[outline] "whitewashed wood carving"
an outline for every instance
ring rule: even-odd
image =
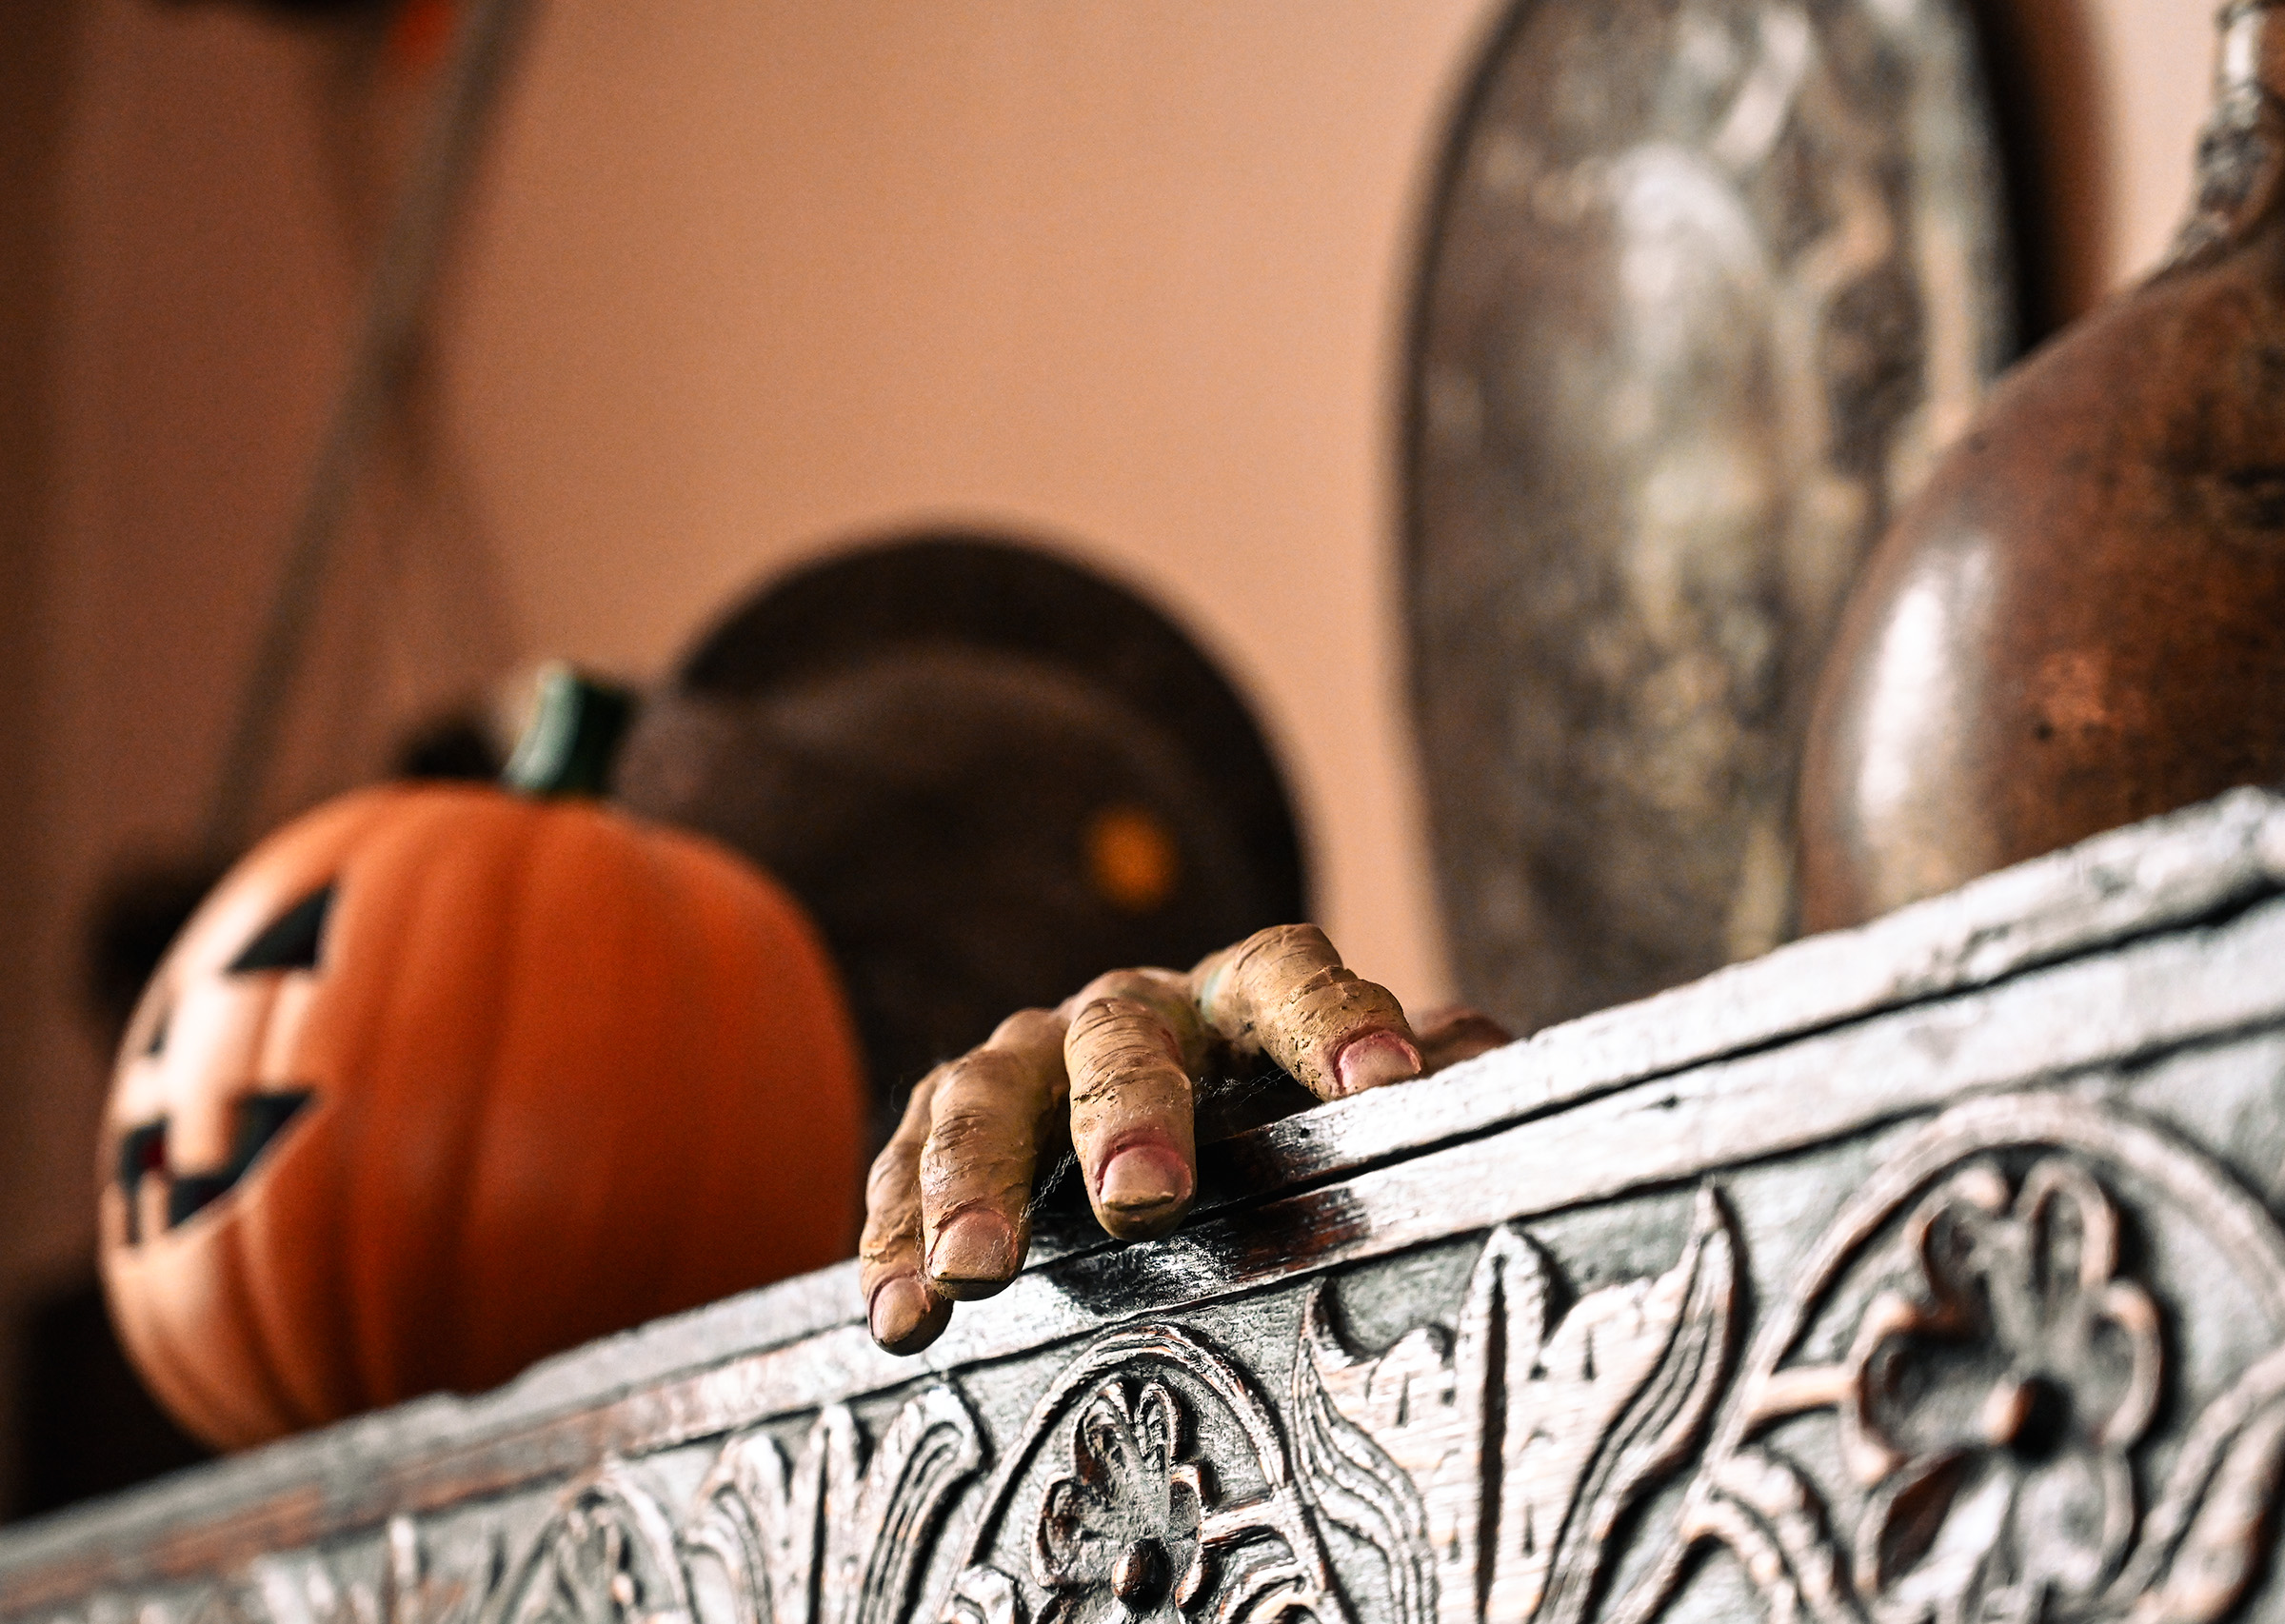
[[[884,1355],[863,1332],[853,1271],[790,1283],[573,1357],[501,1396],[411,1406],[0,1537],[0,1624],[2285,1624],[2285,1576],[2275,1559],[2285,1444],[2285,799],[2249,793],[2027,866],[1845,937],[1812,941],[1640,1007],[1592,1018],[1427,1080],[1358,1098],[1208,1148],[1203,1209],[1167,1240],[1125,1249],[1070,1231],[994,1302],[967,1305],[923,1360]]]
[[[2243,1293],[2285,1326],[2285,1240],[2264,1207],[2199,1153],[2150,1125],[2054,1094],[1977,1100],[1945,1116],[1857,1197],[1821,1242],[1802,1288],[1764,1324],[1724,1428],[1659,1574],[1613,1616],[1635,1621],[1655,1617],[1694,1542],[1726,1544],[1764,1594],[1772,1620],[1855,1624],[2012,1624],[2077,1619],[2114,1624],[2211,1624],[2232,1613],[2264,1567],[2285,1451],[2285,1346],[2252,1360],[2194,1409],[2147,1515],[2144,1449],[2167,1389],[2169,1323],[2151,1290],[2123,1268],[2119,1183],[2132,1183],[2218,1249],[2233,1266],[2229,1277],[2198,1281],[2203,1292]],[[1796,1357],[1825,1306],[1862,1297],[1843,1357],[1822,1363]],[[1836,1471],[1809,1466],[1819,1428],[1820,1423]]]
[[[846,1406],[830,1406],[818,1416],[794,1460],[766,1434],[745,1434],[725,1444],[686,1516],[679,1519],[623,1465],[613,1465],[570,1494],[540,1535],[483,1624],[900,1624],[909,1609],[914,1579],[952,1492],[982,1464],[981,1442],[973,1417],[951,1389],[937,1385],[904,1405],[868,1454],[859,1423]]]
[[[1495,1231],[1477,1263],[1454,1335],[1436,1327],[1415,1331],[1376,1359],[1355,1359],[1332,1326],[1321,1293],[1312,1297],[1306,1355],[1296,1363],[1293,1404],[1315,1498],[1328,1516],[1386,1554],[1393,1618],[1408,1624],[1517,1624],[1540,1618],[1572,1624],[1585,1615],[1602,1569],[1603,1545],[1642,1490],[1683,1464],[1721,1389],[1737,1297],[1733,1240],[1717,1198],[1703,1193],[1681,1259],[1662,1277],[1602,1288],[1554,1319],[1548,1268],[1539,1248],[1517,1229]]]
[[[2122,1112],[2039,1092],[1976,1100],[1940,1118],[1860,1189],[1816,1245],[1795,1289],[1770,1305],[1734,1381],[1746,1259],[1720,1198],[1706,1188],[1671,1269],[1591,1291],[1560,1312],[1557,1265],[1522,1227],[1503,1225],[1484,1239],[1452,1323],[1427,1322],[1368,1357],[1350,1348],[1322,1284],[1307,1292],[1289,1368],[1255,1368],[1186,1326],[1125,1327],[1092,1341],[1048,1382],[979,1493],[969,1494],[992,1452],[971,1404],[948,1382],[906,1400],[872,1443],[848,1405],[825,1406],[791,1449],[759,1427],[722,1442],[688,1503],[671,1504],[635,1461],[612,1462],[568,1488],[511,1565],[492,1535],[466,1572],[435,1573],[413,1518],[387,1521],[373,1572],[264,1557],[180,1607],[97,1600],[73,1624],[1652,1624],[1709,1546],[1740,1563],[1775,1624],[2219,1624],[2264,1574],[2285,1456],[2285,1344],[2230,1371],[2176,1428],[2157,1481],[2146,1457],[2171,1396],[2173,1317],[2127,1256],[2154,1207],[2229,1260],[2228,1281],[2285,1328],[2285,1238],[2263,1206],[2193,1147]],[[1637,1528],[1628,1519],[1653,1489],[1690,1473],[1679,1513]],[[1654,1552],[1646,1574],[1614,1596],[1608,1580],[1629,1537]],[[941,1534],[965,1528],[940,1597],[923,1594]]]
[[[944,1616],[945,1624],[1021,1624],[1025,1613],[1012,1578],[987,1557],[1007,1530],[1009,1509],[1029,1478],[1045,1481],[1027,1545],[1030,1575],[1046,1599],[1036,1614],[1042,1624],[1110,1624],[1124,1617],[1256,1624],[1292,1615],[1334,1623],[1348,1617],[1305,1499],[1295,1481],[1281,1421],[1253,1379],[1217,1345],[1188,1330],[1169,1327],[1119,1331],[1096,1342],[1052,1382],[1024,1423],[984,1499]],[[1232,1445],[1218,1461],[1199,1459],[1193,1438],[1202,1406],[1211,1406]],[[1226,1494],[1223,1483],[1242,1476],[1248,1490]]]

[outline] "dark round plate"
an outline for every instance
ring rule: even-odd
[[[884,1099],[1018,1010],[1059,1000],[1105,969],[1134,964],[1182,965],[1262,926],[1306,917],[1301,854],[1284,783],[1260,729],[1228,681],[1167,616],[1124,586],[1037,545],[974,535],[928,534],[859,548],[765,584],[703,637],[637,723],[620,762],[615,793],[636,809],[713,833],[772,871],[812,910],[838,960]]]

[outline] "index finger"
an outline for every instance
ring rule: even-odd
[[[1153,1238],[1178,1224],[1196,1188],[1193,1076],[1203,1058],[1206,1036],[1185,979],[1163,971],[1137,970],[1102,977],[1076,998],[1065,1042],[1072,1137],[1095,1215],[1107,1232],[1123,1239]]]
[[[1300,924],[1270,928],[1204,960],[1190,973],[1199,1009],[1209,1025],[1237,1050],[1263,1052],[1321,1099],[1333,1099],[1421,1075],[1424,1068],[1420,1045],[1399,1002],[1387,990],[1350,972],[1318,926]]]

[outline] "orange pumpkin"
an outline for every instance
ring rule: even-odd
[[[863,1082],[837,980],[805,915],[778,886],[720,846],[586,801],[539,800],[482,787],[403,786],[357,792],[320,808],[260,844],[207,900],[164,961],[127,1032],[107,1116],[102,1203],[102,1273],[122,1340],[155,1392],[188,1427],[221,1447],[241,1446],[436,1389],[486,1388],[553,1350],[844,1257],[852,1238],[862,1160]]]

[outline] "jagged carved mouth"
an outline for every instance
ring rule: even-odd
[[[309,1088],[280,1088],[244,1096],[232,1104],[231,1156],[221,1170],[200,1173],[169,1173],[168,1150],[169,1120],[165,1116],[126,1130],[119,1143],[115,1176],[126,1201],[126,1239],[130,1246],[144,1238],[140,1198],[144,1179],[155,1178],[167,1179],[165,1224],[170,1231],[230,1191],[313,1095]],[[308,894],[265,925],[225,969],[226,976],[315,970],[336,889],[330,882]],[[145,1059],[155,1059],[166,1053],[172,1011],[162,1009],[141,1049]]]
[[[168,1119],[162,1118],[128,1130],[121,1137],[117,1168],[118,1182],[126,1201],[128,1244],[142,1240],[141,1191],[144,1179],[155,1178],[167,1179],[166,1228],[175,1228],[237,1186],[267,1148],[313,1097],[312,1089],[261,1092],[239,1099],[233,1108],[232,1155],[222,1169],[209,1173],[169,1174],[167,1163]]]

